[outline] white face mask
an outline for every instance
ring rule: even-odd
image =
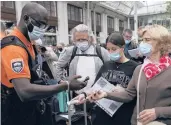
[[[90,45],[89,45],[88,41],[85,41],[81,42],[76,42],[76,46],[82,51],[84,52],[85,51],[89,48]]]
[[[33,28],[32,32],[29,32],[28,30],[28,34],[31,41],[37,40],[42,37],[44,36],[45,30],[46,29],[40,29],[39,27],[35,26],[33,26]]]

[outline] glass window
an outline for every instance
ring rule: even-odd
[[[96,24],[97,26],[101,26],[101,15],[98,13],[96,13]]]
[[[14,8],[14,2],[12,1],[5,1],[5,7],[10,8]]]
[[[71,6],[71,20],[75,20],[75,15],[74,8],[75,7]]]
[[[68,4],[68,8],[67,6],[68,10],[68,20],[70,20],[82,22],[82,9],[78,7]]]
[[[3,6],[7,8],[10,8],[14,9],[15,8],[14,5],[14,1],[1,1],[1,6]]]
[[[166,20],[166,26],[167,28],[171,28],[171,24],[170,20]]]
[[[80,7],[79,11],[80,15],[80,22],[83,22],[83,11]]]
[[[124,21],[120,20],[119,21],[119,27],[124,27]]]
[[[78,18],[79,12],[79,8],[75,8],[75,20],[78,21],[79,21],[79,16]]]
[[[166,20],[162,20],[162,25],[166,27]]]
[[[68,10],[67,8],[68,12],[67,10],[68,14],[68,19],[71,20],[71,15],[70,17],[71,13],[70,14],[71,10],[71,6],[67,6]]]
[[[111,17],[107,17],[107,21],[108,19],[107,23],[109,24],[107,24],[108,28],[114,28],[114,19]]]
[[[152,23],[155,24],[156,24],[156,20],[153,20]]]
[[[157,20],[157,24],[160,25],[162,24],[162,21],[161,20]]]

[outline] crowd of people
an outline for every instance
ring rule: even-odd
[[[59,124],[56,120],[59,112],[66,112],[66,102],[70,99],[77,100],[76,111],[83,111],[83,103],[87,104],[87,112],[91,120],[91,124],[96,125],[144,125],[152,123],[155,125],[171,125],[171,51],[171,35],[165,27],[158,25],[152,25],[139,28],[138,35],[142,41],[140,42],[133,40],[133,32],[129,29],[125,29],[122,34],[118,32],[109,34],[104,44],[98,45],[91,30],[84,24],[79,24],[71,30],[71,34],[72,46],[66,46],[62,43],[59,43],[55,46],[45,46],[41,40],[48,26],[48,14],[46,9],[39,4],[30,2],[23,7],[19,24],[13,29],[11,33],[7,35],[5,31],[5,26],[1,21],[1,30],[0,34],[1,44],[1,85],[2,125],[67,125],[65,124]],[[112,117],[105,112],[101,107],[97,106],[95,102],[103,98],[113,100],[119,102],[123,102],[123,105],[116,111]],[[101,77],[105,79],[111,84],[115,86],[119,86],[119,88],[109,92],[102,90],[93,90],[92,87]],[[135,57],[130,54],[130,50],[136,50]],[[68,90],[69,96],[67,98],[66,90]],[[58,105],[58,108],[53,108]]]

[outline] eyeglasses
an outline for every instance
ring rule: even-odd
[[[77,39],[78,42],[90,41],[88,39]]]
[[[123,36],[127,39],[131,39],[133,37],[131,36],[125,35]]]
[[[34,26],[36,26],[40,28],[41,29],[47,29],[48,27],[48,25],[46,23],[40,22],[31,17],[30,16],[31,22],[31,24]]]

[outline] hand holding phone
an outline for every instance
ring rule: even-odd
[[[83,82],[88,82],[89,78],[90,79],[88,75]]]

